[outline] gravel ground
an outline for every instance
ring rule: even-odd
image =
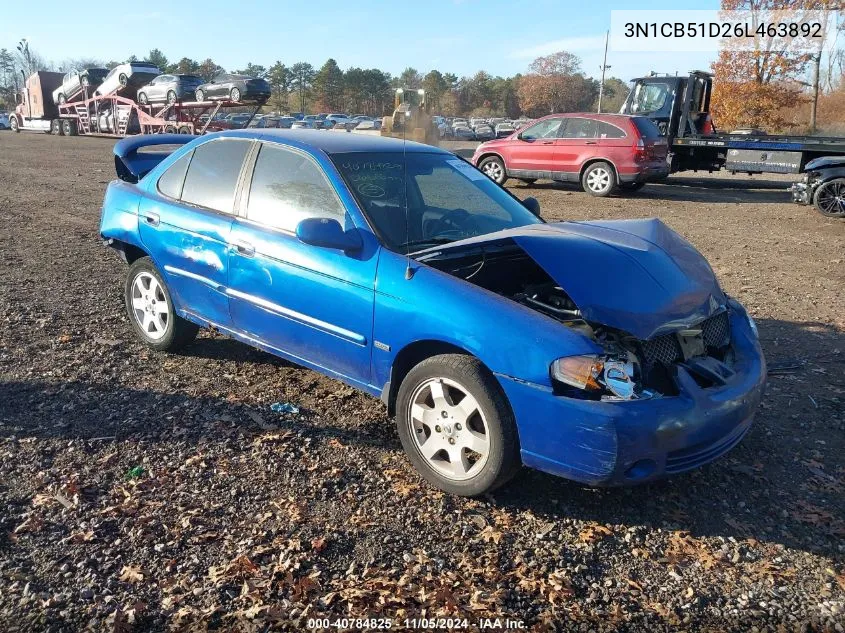
[[[0,631],[303,630],[311,617],[390,617],[402,629],[406,617],[454,616],[476,630],[484,617],[514,618],[533,630],[843,631],[845,623],[845,459],[845,294],[845,225],[788,202],[784,180],[686,176],[628,197],[597,200],[564,185],[515,185],[513,193],[538,197],[547,219],[660,217],[707,255],[727,291],[744,302],[757,320],[769,363],[793,363],[797,368],[772,377],[754,429],[738,448],[716,463],[685,476],[633,489],[594,490],[527,470],[506,488],[483,500],[457,499],[435,492],[410,470],[382,403],[332,380],[207,332],[180,356],[150,353],[132,338],[121,300],[125,266],[99,242],[97,226],[104,185],[114,176],[110,140],[0,134]],[[298,404],[300,415],[273,413],[269,404],[279,401]]]

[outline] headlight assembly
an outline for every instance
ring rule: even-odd
[[[638,361],[632,353],[628,353],[610,356],[588,355],[566,357],[555,360],[551,367],[552,378],[571,387],[602,395],[602,400],[629,400],[650,395],[640,389],[637,383]]]

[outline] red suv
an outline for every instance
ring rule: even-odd
[[[647,182],[666,178],[669,172],[666,141],[655,124],[647,117],[612,114],[569,113],[551,115],[540,119],[508,137],[483,143],[475,151],[471,162],[500,185],[510,176],[531,183],[540,178],[561,181],[579,182],[586,192],[595,196],[608,196],[618,188],[627,191],[637,191]]]

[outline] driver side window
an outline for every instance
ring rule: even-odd
[[[320,167],[304,154],[269,144],[262,144],[255,166],[249,192],[249,197],[246,214],[247,219],[288,232],[294,232],[298,223],[303,219],[315,217],[336,219],[343,226],[345,222],[346,211],[336,193],[327,180]]]
[[[532,140],[548,138],[556,138],[561,124],[561,118],[554,118],[541,121],[527,128],[520,134],[520,138],[524,140]]]

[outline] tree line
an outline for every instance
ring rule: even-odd
[[[280,112],[343,112],[381,116],[392,112],[396,88],[424,89],[431,112],[448,116],[477,116],[536,117],[555,112],[595,110],[600,82],[584,75],[579,57],[567,52],[561,52],[533,60],[525,73],[508,77],[494,76],[482,70],[469,77],[433,69],[423,73],[410,66],[396,76],[377,68],[351,67],[343,71],[332,57],[318,68],[307,62],[297,62],[290,65],[278,61],[268,66],[252,63],[230,72],[264,78],[271,86],[272,94],[268,107]],[[58,64],[48,63],[22,40],[15,52],[0,48],[0,106],[13,107],[15,94],[22,85],[21,69],[26,76],[37,70],[55,70],[59,71],[96,66],[112,68],[122,62],[88,58],[68,59]],[[157,47],[142,58],[131,56],[126,61],[142,60],[155,64],[165,73],[196,74],[207,80],[226,70],[211,59],[197,60],[185,57],[173,62]],[[627,86],[621,79],[610,78],[605,81],[603,111],[616,112],[627,95]]]

